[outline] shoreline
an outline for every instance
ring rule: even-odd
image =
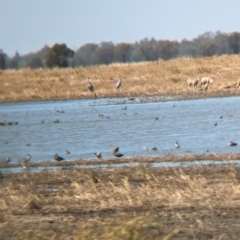
[[[42,167],[47,169],[49,167],[84,167],[91,166],[93,167],[88,169],[91,170],[97,169],[102,167],[99,165],[109,165],[105,168],[111,167],[113,169],[118,169],[118,166],[113,165],[129,164],[129,166],[136,164],[139,164],[139,166],[146,164],[165,163],[175,163],[188,162],[190,163],[196,161],[201,164],[201,161],[208,161],[210,162],[221,161],[225,163],[231,164],[231,160],[232,161],[240,160],[240,153],[221,154],[217,153],[212,153],[208,154],[200,154],[178,155],[174,155],[156,156],[150,157],[152,156],[143,156],[127,157],[119,159],[114,158],[100,159],[94,159],[86,160],[82,159],[76,160],[57,162],[53,160],[46,161],[42,162],[30,162],[26,165],[29,167],[29,171],[31,171],[31,167]],[[18,163],[0,163],[0,168],[5,169],[18,168],[22,166],[20,162]],[[15,174],[14,172],[12,173],[2,173],[5,174]],[[165,166],[160,166],[156,168],[162,168]],[[19,172],[25,172],[23,170]],[[69,170],[74,170],[73,168]]]
[[[213,93],[209,93],[201,95],[193,95],[195,94],[187,95],[178,95],[180,94],[174,95],[169,95],[167,94],[159,96],[158,95],[144,96],[111,96],[95,98],[78,98],[66,99],[62,98],[56,99],[58,98],[51,99],[47,99],[41,100],[43,99],[35,100],[30,99],[28,100],[21,100],[0,102],[0,105],[8,104],[25,103],[29,103],[50,102],[56,102],[61,101],[65,102],[70,101],[93,100],[104,99],[124,99],[124,98],[128,99],[128,100],[132,98],[136,99],[140,99],[139,103],[156,102],[180,101],[195,100],[206,99],[217,98],[238,97],[240,96],[240,91],[235,91],[237,92],[229,92]],[[132,102],[135,103],[137,102]]]

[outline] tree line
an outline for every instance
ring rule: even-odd
[[[8,56],[0,48],[0,69],[16,69],[29,67],[34,69],[36,68],[71,67],[95,65],[101,64],[122,63],[126,63],[146,61],[155,61],[159,59],[167,60],[179,57],[186,57],[186,56],[195,58],[199,57],[228,54],[240,54],[240,32],[224,33],[219,31],[215,33],[211,32],[206,32],[191,40],[184,39],[180,42],[176,41],[150,39],[146,38],[134,43],[127,43],[123,42],[115,44],[111,42],[101,42],[100,44],[90,43],[85,44],[75,51],[67,47],[67,45],[63,43],[59,44],[57,43],[50,47],[46,45],[41,49],[35,53],[31,53],[21,56],[17,51],[13,57]]]

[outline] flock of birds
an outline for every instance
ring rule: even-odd
[[[28,169],[28,165],[27,164],[30,160],[32,156],[29,154],[28,153],[25,157],[20,160],[21,164],[24,169]],[[119,147],[117,146],[116,145],[113,149],[113,154],[114,156],[119,158],[124,156],[125,155],[119,152]],[[53,156],[55,161],[59,162],[65,160],[65,159],[57,154],[56,154]],[[99,152],[95,152],[91,154],[94,154],[98,160],[102,158],[102,154]],[[11,161],[10,157],[6,157],[3,161],[3,163],[7,164],[8,163]],[[152,147],[150,148],[146,148],[147,151],[156,151],[158,150],[157,147]],[[237,143],[232,141],[230,141],[228,145],[231,146],[237,146]],[[175,147],[176,149],[180,148],[180,145],[177,140],[175,143]],[[70,151],[66,150],[65,154],[70,154]]]
[[[21,164],[24,169],[28,169],[28,164],[27,164],[30,160],[32,156],[29,154],[28,153],[25,157],[20,160]],[[117,146],[116,145],[113,149],[113,154],[114,156],[119,158],[120,157],[124,156],[123,154],[119,152],[119,147]],[[57,154],[56,154],[53,156],[55,161],[59,162],[65,160],[65,159]],[[3,163],[8,164],[11,160],[11,158],[10,157],[6,157],[3,161]],[[102,157],[101,153],[99,152],[95,153],[92,153],[98,158],[96,159],[101,159]],[[65,154],[70,154],[70,151],[66,150]]]
[[[113,148],[113,155],[116,157],[120,157],[124,156],[123,154],[119,152],[119,147],[117,146]],[[57,154],[54,155],[54,160],[58,161],[62,161],[65,160],[65,159]],[[101,159],[102,158],[102,154],[99,152],[95,153],[91,153],[95,155],[97,159]],[[69,154],[70,153],[67,149],[66,152],[66,154]]]

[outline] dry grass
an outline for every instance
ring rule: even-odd
[[[4,176],[0,183],[0,230],[1,234],[0,239],[150,239],[239,239],[240,235],[239,223],[240,219],[240,167],[230,165],[223,167],[202,166],[187,168],[152,168],[143,166],[120,169],[94,170],[80,169],[69,171],[10,174]]]
[[[208,96],[218,96],[239,95],[239,88],[236,88],[236,84],[239,78],[240,72],[239,61],[240,63],[240,55],[226,55],[204,58],[184,58],[167,61],[162,61],[127,64],[117,64],[86,67],[87,68],[79,67],[74,69],[70,68],[66,69],[55,69],[51,70],[47,69],[36,70],[26,69],[0,71],[0,102],[30,101],[35,100],[72,99],[87,98],[94,98],[94,94],[88,91],[87,86],[87,77],[90,77],[91,81],[95,88],[95,92],[98,97],[131,96],[142,96],[169,95],[196,98]],[[191,77],[202,77],[205,76],[211,76],[214,81],[213,86],[206,91],[200,88],[189,90],[187,88],[186,80]],[[121,75],[122,81],[122,86],[118,91],[114,88],[119,75]]]

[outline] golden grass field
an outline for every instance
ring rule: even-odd
[[[30,170],[19,173],[8,173],[0,175],[0,240],[15,239],[59,239],[102,240],[175,239],[240,239],[240,166],[231,164],[231,160],[240,159],[240,154],[225,155],[213,154],[212,155],[180,156],[174,156],[168,155],[163,157],[147,158],[141,157],[104,160],[92,160],[87,163],[97,166],[93,169],[88,169],[82,166],[87,164],[82,159],[71,162],[51,163],[29,163]],[[219,96],[230,96],[239,95],[240,89],[236,87],[240,74],[240,55],[227,55],[199,59],[184,58],[167,61],[162,61],[131,64],[114,64],[107,66],[94,66],[85,68],[49,69],[30,70],[32,69],[6,70],[0,72],[0,103],[10,102],[92,98],[96,97],[123,97],[174,96],[178,98],[203,98]],[[150,163],[164,161],[199,161],[199,165],[195,167],[179,168],[152,168]],[[214,81],[212,86],[206,91],[200,87],[187,89],[187,78],[210,76]],[[200,161],[205,159],[222,160],[225,165],[217,166],[202,166]],[[47,170],[39,172],[31,171],[36,165],[44,167],[62,166],[65,170],[54,171]],[[113,168],[110,164],[127,162],[133,165],[123,168]],[[88,76],[95,89],[95,93],[90,92],[87,87],[87,80]],[[120,74],[123,83],[119,90],[115,89],[115,84]],[[99,169],[96,164],[109,164],[109,168]],[[16,167],[20,164],[11,163],[0,167]],[[69,171],[65,169],[73,166]]]
[[[0,102],[34,101],[41,100],[48,100],[71,99],[94,98],[94,93],[90,92],[87,87],[87,78],[89,77],[91,82],[94,86],[97,97],[130,97],[165,96],[170,95],[185,98],[196,98],[218,96],[224,96],[239,95],[239,88],[236,88],[236,84],[240,76],[240,55],[224,55],[205,58],[182,58],[166,61],[161,60],[153,62],[149,62],[125,64],[116,64],[62,69],[45,69],[33,70],[29,69],[9,70],[0,71]],[[205,91],[199,87],[195,89],[187,89],[187,78],[204,77],[205,75],[213,78],[214,82],[209,89]],[[120,74],[122,81],[122,87],[118,90],[115,89],[115,84]]]
[[[34,173],[30,171],[17,174],[6,174],[1,181],[0,196],[0,239],[107,239],[121,239],[125,240],[142,239],[240,239],[240,167],[232,165],[226,166],[203,166],[183,168],[152,168],[147,165],[140,165],[136,167],[127,167],[119,169],[110,168],[105,170],[97,169],[92,170],[80,169],[53,172],[49,171]]]

